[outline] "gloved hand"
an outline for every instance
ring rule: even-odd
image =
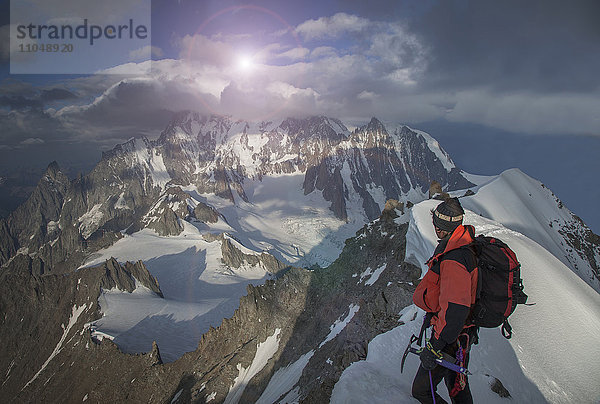
[[[425,370],[429,371],[434,369],[438,364],[435,359],[442,359],[443,357],[441,349],[436,349],[436,347],[443,347],[444,343],[433,338],[429,341],[427,341],[426,345],[423,347],[419,355],[421,361],[421,365]]]

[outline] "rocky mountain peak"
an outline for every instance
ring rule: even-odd
[[[112,149],[107,151],[103,151],[101,160],[107,161],[111,159],[120,157],[128,155],[134,152],[138,149],[143,148],[148,148],[153,146],[153,142],[144,136],[140,137],[132,137],[127,141],[123,143],[117,145]]]
[[[56,161],[52,161],[48,166],[44,174],[44,176],[48,176],[50,178],[55,179],[59,175],[62,173],[58,163]]]
[[[183,111],[175,114],[168,125],[162,133],[158,140],[158,143],[163,143],[172,140],[176,133],[180,133],[188,136],[192,138],[196,137],[199,133],[195,133],[192,127],[192,123],[196,123],[199,125],[203,125],[211,118],[209,117],[203,116],[198,113],[190,111]]]
[[[372,117],[370,121],[364,128],[365,131],[378,132],[387,132],[385,127],[381,121],[374,117]]]
[[[9,251],[23,247],[32,247],[34,251],[45,243],[53,239],[56,235],[56,227],[65,198],[71,187],[70,179],[61,171],[56,162],[52,162],[25,203],[19,206],[8,218],[6,224],[1,231],[6,234],[2,239],[2,244],[5,244],[0,250]],[[0,258],[2,260],[9,257]]]
[[[381,148],[389,149],[393,142],[384,124],[376,118],[373,117],[368,124],[354,130],[351,138],[354,143],[358,146],[366,149]]]
[[[52,186],[58,187],[62,191],[69,186],[70,179],[64,174],[56,161],[52,161],[48,166],[43,176],[42,175],[42,180],[52,184]]]

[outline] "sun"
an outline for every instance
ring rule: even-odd
[[[251,57],[244,55],[243,55],[238,58],[238,68],[243,71],[250,71],[254,67],[254,63]]]

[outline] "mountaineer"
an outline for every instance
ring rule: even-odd
[[[437,206],[432,212],[433,224],[439,243],[427,264],[429,269],[415,290],[413,300],[416,305],[427,312],[426,321],[433,325],[432,335],[419,354],[421,363],[413,381],[412,395],[422,403],[446,403],[437,393],[437,385],[444,379],[453,403],[472,403],[473,400],[466,375],[455,372],[439,365],[435,359],[441,359],[444,352],[456,358],[461,366],[467,367],[471,345],[477,343],[478,329],[469,319],[471,308],[476,301],[478,275],[477,260],[474,254],[467,248],[459,248],[471,244],[475,238],[473,225],[462,225],[464,210],[457,198],[449,198]]]

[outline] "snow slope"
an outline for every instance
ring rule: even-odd
[[[492,220],[502,223],[506,227],[521,233],[535,241],[572,269],[587,283],[600,293],[600,280],[592,274],[589,262],[577,254],[559,232],[581,228],[581,224],[574,220],[573,215],[551,191],[538,181],[528,176],[518,169],[510,169],[502,173],[494,179],[481,187],[474,196],[461,198],[463,207]],[[596,250],[596,262],[600,262],[600,255]]]
[[[496,236],[509,244],[521,261],[525,290],[534,306],[519,307],[511,317],[514,332],[512,340],[505,340],[498,329],[481,329],[480,344],[474,347],[469,368],[475,374],[469,378],[475,402],[507,402],[489,389],[490,375],[501,380],[512,396],[514,402],[597,403],[600,399],[600,345],[600,296],[552,254],[530,238],[468,210],[464,222],[475,226],[477,233]],[[367,360],[355,363],[347,368],[333,390],[331,403],[412,403],[411,384],[420,360],[414,355],[409,355],[403,374],[399,370],[402,355],[412,334],[418,333],[423,313],[413,305],[403,309],[401,321],[406,323],[375,338],[369,345]],[[440,202],[431,200],[415,205],[412,209],[407,242],[407,257],[420,264],[425,274],[425,263],[437,243],[431,224],[430,211]],[[504,200],[485,201],[491,212],[495,211]],[[448,399],[445,387],[441,383],[438,391]],[[477,194],[471,198],[477,202]]]
[[[251,364],[248,368],[243,368],[241,364],[236,365],[239,373],[224,402],[226,404],[234,404],[238,403],[243,393],[246,386],[255,375],[262,370],[267,363],[279,348],[279,336],[281,329],[277,328],[273,335],[267,338],[264,342],[257,345],[257,352]]]

